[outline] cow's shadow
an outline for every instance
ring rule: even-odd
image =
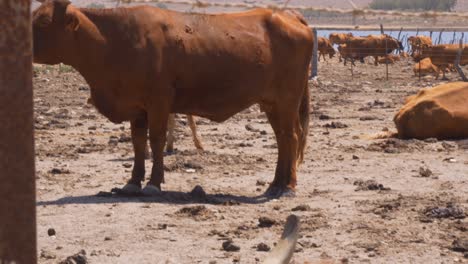
[[[219,194],[194,195],[192,192],[165,191],[160,194],[161,195],[155,196],[123,195],[106,192],[101,192],[95,195],[69,196],[54,200],[44,201],[37,201],[37,206],[57,205],[78,204],[87,204],[132,203],[150,203],[173,204],[201,204],[224,205],[256,204],[265,203],[276,198],[273,197],[262,195],[250,197],[241,195]]]

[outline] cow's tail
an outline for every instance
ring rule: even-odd
[[[272,250],[262,264],[289,264],[293,254],[295,250],[295,248],[299,234],[299,229],[300,225],[299,218],[293,214],[288,217],[281,237],[275,248]]]
[[[298,164],[302,163],[304,159],[304,154],[306,147],[307,143],[307,139],[309,127],[310,113],[310,93],[307,81],[306,80],[304,90],[302,98],[299,109],[299,119],[300,125],[302,129],[302,133],[299,134],[298,155]]]

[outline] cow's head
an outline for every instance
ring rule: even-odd
[[[33,42],[34,62],[48,64],[56,64],[64,61],[67,55],[71,53],[74,42],[74,34],[78,29],[80,25],[78,18],[74,13],[70,5],[70,1],[66,0],[41,0],[42,4],[33,13],[32,23],[33,31]]]

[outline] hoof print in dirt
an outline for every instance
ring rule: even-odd
[[[358,180],[353,183],[353,184],[358,187],[354,190],[357,191],[369,191],[373,190],[384,191],[392,190],[390,188],[386,187],[385,187],[381,184],[378,183],[374,180],[365,180],[367,181],[362,180]]]
[[[268,217],[261,217],[257,220],[259,221],[258,227],[264,228],[268,228],[276,224],[276,222],[275,220]]]
[[[82,250],[76,254],[73,255],[68,257],[64,260],[58,263],[60,264],[87,264],[88,262],[85,250]]]
[[[349,126],[341,122],[330,122],[332,123],[328,123],[322,126],[326,128],[339,129],[346,128]]]
[[[229,241],[225,241],[222,243],[222,247],[224,251],[231,252],[236,252],[240,250],[240,247],[238,245],[234,244],[232,240],[227,240]]]
[[[189,217],[193,218],[197,220],[205,220],[213,217],[214,213],[203,205],[200,205],[196,206],[184,207],[177,211],[176,215],[180,216]]]
[[[458,207],[451,204],[450,204],[446,207],[427,207],[422,213],[422,217],[421,221],[427,220],[432,218],[441,219],[449,218],[450,219],[462,219],[466,217],[466,215],[463,209],[463,208]]]
[[[291,209],[293,211],[310,211],[311,209],[312,208],[308,205],[302,204],[304,205],[299,205]]]

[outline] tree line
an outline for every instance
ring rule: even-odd
[[[369,7],[373,9],[392,10],[412,10],[435,11],[452,11],[456,4],[458,0],[410,0],[412,1],[406,0],[373,0]]]

